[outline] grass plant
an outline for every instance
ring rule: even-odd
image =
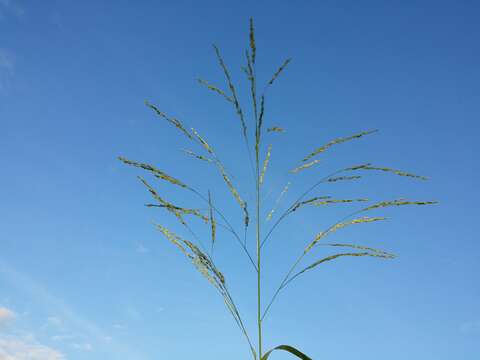
[[[333,198],[329,196],[310,196],[322,184],[361,180],[363,172],[387,173],[412,179],[424,181],[425,177],[400,170],[366,163],[340,169],[317,180],[296,199],[285,211],[278,213],[277,208],[291,187],[291,182],[287,183],[276,200],[275,205],[268,213],[266,219],[262,219],[263,209],[262,198],[264,182],[269,170],[272,145],[265,146],[265,135],[285,132],[282,128],[273,124],[265,130],[265,106],[268,90],[279,78],[292,60],[286,59],[259,92],[256,71],[257,51],[253,19],[249,21],[249,47],[245,52],[245,65],[241,68],[247,77],[252,116],[248,119],[240,101],[239,93],[218,46],[213,46],[216,58],[225,78],[226,90],[203,79],[197,80],[200,84],[230,104],[239,121],[240,133],[248,154],[247,160],[254,174],[255,202],[251,208],[244,199],[210,141],[193,128],[189,128],[178,119],[166,114],[150,102],[145,103],[155,114],[175,128],[193,144],[197,146],[198,150],[184,150],[185,154],[216,168],[241,212],[243,230],[236,229],[225,213],[215,202],[210,190],[202,191],[150,164],[119,157],[123,163],[144,170],[157,180],[165,182],[194,194],[202,204],[197,208],[184,207],[167,200],[159,194],[153,185],[143,177],[138,177],[152,197],[154,202],[145,206],[160,208],[173,215],[192,237],[191,241],[185,239],[158,223],[155,227],[187,258],[218,292],[244,337],[254,360],[267,360],[273,351],[285,351],[303,360],[312,359],[291,345],[279,345],[265,352],[263,323],[280,293],[300,276],[324,264],[343,257],[372,257],[380,259],[394,259],[394,255],[385,251],[359,244],[324,242],[341,229],[355,225],[385,221],[385,217],[367,215],[374,210],[396,206],[418,206],[435,204],[435,201],[421,201],[398,199],[370,203],[366,198]],[[360,203],[364,205],[316,234],[307,244],[288,270],[271,298],[266,301],[263,293],[262,262],[265,244],[270,241],[275,230],[286,218],[306,207],[328,207]],[[256,275],[256,326],[255,337],[248,329],[232,296],[225,275],[218,268],[212,255],[219,236],[231,235],[250,263]],[[378,130],[366,130],[348,136],[335,138],[311,151],[291,169],[291,177],[319,166],[320,157],[342,143],[362,139],[373,134]],[[205,249],[189,222],[190,217],[200,218],[210,229],[210,247]],[[313,250],[322,246],[334,249],[339,253],[319,258],[306,266],[302,262]],[[247,239],[253,231],[255,240],[253,250]]]

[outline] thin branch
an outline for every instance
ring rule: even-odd
[[[318,186],[326,181],[333,176],[343,171],[343,168],[342,170],[338,170],[328,175],[321,179],[304,192],[280,217],[274,224],[265,237],[262,242],[261,247],[263,247],[266,242],[269,238],[272,233],[275,229],[285,217],[289,215],[301,201],[301,200]]]
[[[294,278],[289,279],[291,275],[298,265],[303,259],[307,253],[304,251],[297,259],[291,267],[282,281],[280,285],[277,289],[262,316],[262,320],[266,316],[270,308],[279,294],[282,289],[286,287],[286,285]],[[357,210],[344,217],[327,228],[325,231],[326,232],[333,228],[336,225],[349,218],[361,212],[363,210]]]

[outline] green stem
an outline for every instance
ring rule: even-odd
[[[259,152],[257,146],[256,153],[256,170],[257,174],[256,185],[256,233],[257,255],[257,314],[258,336],[258,354],[259,360],[262,358],[262,324],[261,301],[261,250],[260,227],[260,199],[259,168]]]

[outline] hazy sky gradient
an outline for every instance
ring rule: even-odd
[[[227,88],[210,44],[218,44],[239,88],[241,102],[247,108],[248,84],[240,70],[248,40],[248,18],[254,15],[257,31],[257,74],[263,84],[287,57],[293,57],[292,64],[268,93],[265,126],[282,126],[287,132],[267,136],[265,145],[274,145],[265,185],[265,216],[288,179],[293,183],[282,209],[317,179],[336,169],[365,162],[402,169],[430,177],[428,183],[388,174],[365,173],[361,182],[325,185],[313,194],[340,197],[368,197],[375,201],[387,199],[440,200],[440,206],[386,209],[370,215],[389,217],[387,222],[354,226],[331,236],[331,242],[351,242],[380,248],[399,255],[395,260],[356,258],[339,259],[304,275],[286,289],[265,321],[266,348],[285,343],[297,346],[315,359],[342,360],[425,360],[478,359],[480,339],[479,241],[475,229],[480,201],[478,159],[480,56],[480,7],[476,1],[90,1],[54,1],[0,0],[0,230],[0,358],[93,360],[222,359],[241,360],[249,358],[248,348],[218,295],[177,250],[152,227],[153,220],[187,237],[188,233],[168,213],[142,206],[152,200],[135,176],[143,173],[116,161],[118,155],[149,162],[206,192],[210,188],[215,203],[231,216],[233,224],[241,229],[241,211],[214,168],[181,154],[182,147],[201,152],[142,104],[147,99],[201,132],[217,150],[245,199],[253,205],[254,190],[238,121],[230,105],[195,82],[199,76]],[[265,248],[265,300],[269,299],[287,269],[311,238],[356,206],[337,206],[300,210],[279,228]],[[255,275],[230,234],[220,231],[215,256],[254,337],[255,326]],[[332,139],[368,129],[380,129],[379,133],[329,149],[316,167],[293,177],[286,172],[310,151]],[[172,185],[151,180],[166,199],[190,207],[206,207]],[[209,241],[208,226],[193,222],[205,244]],[[330,252],[320,247],[306,260],[305,265]],[[281,353],[272,355],[275,360],[292,359]],[[248,239],[253,251],[253,231]]]

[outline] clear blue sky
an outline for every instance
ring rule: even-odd
[[[201,132],[221,155],[244,197],[251,203],[254,195],[238,120],[228,104],[196,83],[198,75],[226,88],[210,44],[218,43],[239,87],[242,104],[247,105],[247,81],[240,71],[247,42],[249,17],[254,16],[257,30],[257,74],[264,83],[287,56],[294,61],[268,94],[265,123],[286,128],[285,134],[270,135],[266,141],[274,146],[265,185],[265,213],[289,178],[293,183],[284,207],[307,186],[334,169],[365,162],[402,169],[431,177],[426,183],[388,174],[364,173],[365,177],[356,183],[326,185],[314,194],[382,199],[440,200],[440,206],[391,208],[374,214],[388,216],[388,222],[355,226],[332,235],[333,242],[352,242],[376,247],[398,254],[397,259],[349,258],[329,262],[300,278],[284,291],[264,323],[267,348],[283,343],[294,345],[317,360],[405,360],[477,360],[480,355],[480,245],[477,233],[479,193],[478,146],[480,95],[480,7],[477,1],[124,1],[56,1],[0,0],[0,357],[10,354],[15,359],[128,360],[249,358],[248,348],[218,295],[177,250],[151,226],[153,220],[187,237],[188,233],[168,214],[142,206],[151,199],[136,177],[141,171],[122,165],[115,157],[121,155],[151,163],[205,191],[211,188],[215,201],[240,225],[240,211],[215,169],[185,156],[180,149],[198,150],[142,104],[147,99]],[[309,208],[291,216],[265,248],[265,301],[269,298],[289,265],[314,235],[355,206],[338,205],[327,208]],[[220,230],[215,257],[254,336],[255,304],[255,275],[231,236]],[[287,170],[310,151],[334,138],[378,127],[379,133],[331,148],[317,166],[295,176],[286,176]],[[164,197],[188,207],[200,206],[193,197],[166,183],[154,182]],[[305,264],[329,253],[322,247],[311,253]],[[207,244],[208,228],[197,222],[193,224]],[[287,354],[272,354],[272,359],[291,359]]]

